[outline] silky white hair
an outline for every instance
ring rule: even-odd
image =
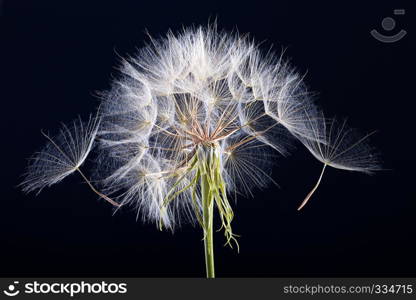
[[[264,187],[273,181],[270,176],[272,166],[277,156],[287,154],[293,141],[299,140],[324,164],[335,168],[365,172],[370,172],[377,169],[378,163],[370,148],[366,146],[367,139],[350,140],[345,138],[345,124],[335,129],[336,123],[332,123],[329,133],[326,125],[327,121],[314,103],[301,75],[283,57],[270,51],[264,54],[249,36],[217,30],[215,25],[205,27],[188,28],[176,34],[171,32],[159,39],[150,39],[150,43],[132,56],[122,60],[120,75],[113,83],[110,91],[103,93],[99,116],[100,123],[97,132],[89,130],[85,134],[90,140],[97,139],[100,146],[94,174],[95,181],[99,183],[103,193],[115,200],[120,206],[128,204],[134,205],[143,220],[156,222],[163,220],[164,226],[172,228],[183,220],[195,220],[201,208],[200,192],[188,188],[195,178],[194,172],[188,172],[199,144],[215,143],[221,163],[221,173],[229,193],[251,194],[253,187]],[[74,166],[79,166],[91,149],[89,139],[82,139],[84,151],[77,162],[61,165],[60,159],[45,163],[45,159],[35,159],[30,168],[24,186],[27,191],[55,183],[71,173]],[[166,210],[161,209],[169,195],[174,195],[176,199],[170,202]],[[39,154],[39,158],[49,156],[51,147],[47,147]],[[74,144],[68,143],[61,147],[72,149]],[[336,140],[331,138],[336,131]]]
[[[29,160],[29,164],[25,174],[25,178],[21,185],[24,192],[38,191],[38,193],[44,188],[59,182],[69,175],[76,171],[85,161],[93,146],[93,143],[98,130],[99,123],[99,119],[90,116],[89,122],[83,122],[80,118],[76,119],[68,126],[64,124],[55,138],[51,137],[45,133],[41,132],[47,139],[47,143],[41,151],[35,153]]]

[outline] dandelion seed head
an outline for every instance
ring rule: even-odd
[[[161,205],[169,191],[178,191],[192,181],[194,174],[182,174],[190,165],[199,145],[217,145],[221,161],[221,169],[229,191],[248,194],[254,186],[260,187],[271,181],[270,176],[270,152],[274,150],[281,154],[287,154],[289,131],[285,127],[286,123],[296,132],[303,130],[300,124],[296,124],[296,109],[284,107],[290,99],[306,106],[308,101],[301,83],[302,78],[280,57],[276,57],[273,53],[263,54],[254,41],[247,36],[220,31],[214,26],[184,29],[179,35],[169,32],[166,37],[158,39],[150,38],[150,43],[136,54],[123,60],[120,69],[122,74],[113,84],[112,90],[104,97],[102,107],[102,122],[99,133],[102,151],[117,152],[124,148],[123,155],[104,155],[109,162],[102,162],[107,168],[103,182],[108,192],[119,193],[121,203],[138,205],[144,214],[144,220],[155,221],[157,204]],[[180,193],[180,198],[166,213],[172,225],[181,214],[177,209],[186,209],[191,220],[196,218],[189,207],[200,202],[199,193],[188,190]],[[131,175],[151,161],[159,175],[156,180],[140,180]],[[128,151],[130,147],[138,148],[143,143],[149,146],[138,152]],[[279,111],[273,111],[273,105],[267,102],[280,103]],[[183,175],[181,184],[175,185]],[[113,166],[112,170],[108,171],[108,166]]]
[[[92,148],[94,139],[99,142],[94,182],[98,182],[103,193],[99,192],[87,181],[91,188],[100,196],[113,204],[136,207],[138,218],[145,222],[154,222],[171,229],[185,221],[201,223],[202,208],[202,189],[199,183],[202,177],[210,181],[210,193],[216,204],[228,242],[234,239],[230,224],[234,214],[227,199],[227,193],[251,195],[254,188],[262,188],[272,182],[271,175],[272,166],[278,156],[287,155],[294,139],[300,140],[316,158],[326,165],[341,169],[368,172],[376,170],[377,162],[365,140],[357,139],[344,125],[336,126],[334,122],[328,127],[303,80],[305,75],[300,74],[283,56],[271,52],[264,53],[250,36],[218,30],[214,24],[206,27],[187,28],[178,33],[168,32],[166,36],[156,39],[150,37],[149,43],[135,54],[121,60],[118,77],[113,81],[111,89],[103,94],[99,112],[100,123],[94,119],[86,125],[76,121],[71,128],[64,127],[56,139],[49,138],[49,143],[30,163],[23,187],[25,191],[39,190],[59,181],[79,168]]]

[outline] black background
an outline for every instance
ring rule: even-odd
[[[391,1],[318,3],[314,1],[194,1],[187,3],[172,1],[43,1],[24,2],[12,0],[0,2],[0,89],[1,111],[0,276],[97,276],[192,277],[205,276],[201,229],[185,226],[173,234],[158,231],[154,225],[144,225],[135,221],[135,212],[126,209],[112,216],[112,208],[94,195],[76,175],[66,178],[62,183],[44,191],[37,197],[33,194],[25,195],[16,187],[25,168],[27,158],[45,143],[39,129],[56,129],[61,121],[68,122],[78,115],[87,116],[98,105],[94,92],[107,89],[121,57],[132,53],[147,40],[145,29],[155,36],[193,24],[206,24],[215,17],[220,28],[250,32],[267,50],[272,43],[276,50],[287,46],[286,55],[301,72],[307,72],[306,81],[319,95],[319,102],[329,116],[348,116],[351,125],[365,131],[378,130],[372,141],[382,154],[384,170],[372,176],[330,169],[317,192],[303,211],[297,213],[296,208],[317,179],[321,166],[301,146],[289,157],[278,160],[272,175],[280,186],[255,191],[255,197],[236,199],[234,229],[240,236],[241,253],[222,246],[224,239],[222,233],[216,233],[216,269],[218,277],[297,276],[416,276],[416,221],[414,103],[414,58],[415,52],[413,14],[409,2]],[[369,31],[374,28],[385,34],[380,21],[389,15],[397,20],[393,34],[404,28],[409,33],[402,41],[385,45],[371,37]],[[406,8],[406,16],[393,16],[394,8]]]

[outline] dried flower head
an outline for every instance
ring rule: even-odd
[[[111,90],[103,95],[98,117],[100,121],[83,128],[80,123],[71,130],[63,129],[59,145],[49,138],[50,143],[29,168],[24,187],[28,191],[55,183],[79,168],[89,151],[96,134],[100,145],[95,175],[103,193],[98,192],[83,175],[90,187],[102,197],[116,205],[134,205],[143,220],[154,222],[161,228],[173,228],[184,220],[199,223],[204,230],[208,276],[213,276],[212,231],[214,208],[220,217],[227,245],[236,240],[230,225],[234,215],[228,196],[235,193],[250,194],[253,187],[263,187],[273,181],[270,177],[271,167],[276,155],[286,155],[292,142],[298,138],[324,166],[366,172],[376,169],[377,162],[361,139],[353,140],[343,124],[337,129],[334,122],[327,131],[325,120],[312,100],[301,75],[280,56],[271,53],[263,54],[251,38],[237,34],[219,31],[213,26],[184,29],[180,34],[168,33],[166,37],[151,42],[134,56],[122,60],[121,74],[113,83]]]
[[[198,186],[198,167],[200,155],[213,155],[217,163],[218,179],[229,192],[250,193],[252,186],[264,186],[270,181],[269,172],[271,163],[269,147],[281,154],[286,154],[290,132],[304,137],[315,138],[306,123],[305,110],[313,107],[300,76],[283,59],[272,54],[263,55],[253,41],[246,37],[219,31],[214,27],[187,30],[178,35],[170,33],[165,39],[154,40],[135,56],[123,61],[121,69],[123,76],[114,82],[112,90],[105,95],[101,113],[102,122],[98,133],[102,150],[100,164],[104,169],[99,174],[106,174],[102,181],[106,192],[115,196],[121,204],[134,204],[140,211],[143,219],[158,222],[162,219],[164,227],[172,227],[184,217],[196,221],[202,213],[201,196]],[[217,206],[227,229],[232,217],[232,212],[225,193],[219,191]],[[175,195],[176,201],[167,201],[171,195]]]

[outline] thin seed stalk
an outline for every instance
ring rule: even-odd
[[[301,204],[298,208],[297,210],[299,211],[300,210],[305,206],[311,197],[317,189],[319,186],[321,182],[325,169],[327,165],[326,162],[323,167],[319,178],[316,184],[311,191],[310,191]]]

